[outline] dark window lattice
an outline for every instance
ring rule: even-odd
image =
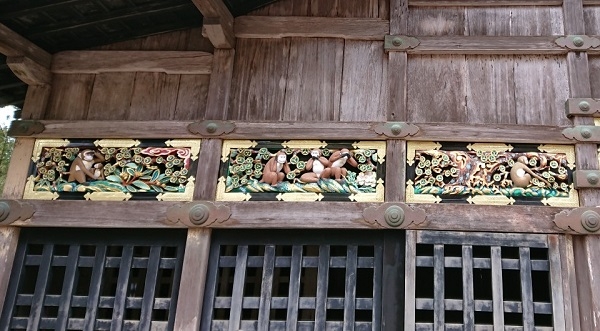
[[[247,232],[241,235],[224,232],[216,232],[212,242],[201,330],[351,330],[377,330],[381,329],[382,307],[381,283],[383,266],[383,242],[381,233],[340,231],[334,232]]]
[[[406,288],[406,330],[564,330],[564,321],[562,283],[558,244],[558,237],[553,235],[471,233],[423,231],[409,231],[407,235],[406,282],[415,286]]]
[[[8,291],[0,322],[0,330],[172,330],[185,242],[185,231],[105,230],[69,229],[24,229],[21,233]]]

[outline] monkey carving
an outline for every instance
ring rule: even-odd
[[[314,183],[318,182],[322,178],[328,178],[329,173],[328,169],[330,162],[324,157],[319,149],[314,149],[310,152],[311,158],[307,162],[305,168],[308,172],[304,173],[300,178],[301,181],[309,183]]]
[[[343,167],[347,163],[354,167],[358,166],[357,162],[351,154],[349,150],[344,148],[339,151],[334,152],[330,157],[328,161],[332,164],[325,175],[328,177],[334,177],[336,181],[341,181],[343,176],[344,178],[347,174],[347,170]]]
[[[287,161],[287,157],[284,151],[279,151],[272,157],[268,161],[263,170],[263,174],[260,182],[264,182],[269,184],[273,186],[283,181],[285,174],[291,171],[289,165]]]
[[[73,161],[70,167],[68,181],[71,182],[75,180],[81,184],[87,182],[87,178],[96,179],[104,179],[103,170],[103,165],[99,162],[104,162],[105,158],[99,153],[89,149],[85,149],[79,153],[77,157]]]
[[[527,156],[520,156],[512,167],[510,173],[510,177],[515,187],[526,188],[530,185],[530,182],[533,177],[549,185],[550,183],[537,174],[534,173],[527,165]]]

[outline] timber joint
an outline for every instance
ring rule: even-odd
[[[378,206],[365,208],[363,211],[364,222],[374,227],[396,229],[405,229],[412,226],[426,225],[426,215],[424,211],[418,208],[412,208],[408,205],[400,202],[394,203],[384,203]]]
[[[10,127],[8,131],[8,136],[18,137],[29,136],[42,133],[45,129],[44,124],[38,121],[32,120],[17,120],[12,122]]]
[[[414,37],[402,35],[386,35],[384,41],[384,49],[386,52],[393,51],[403,51],[417,47],[421,43],[418,39]]]
[[[581,51],[586,50],[600,46],[600,39],[583,35],[568,35],[555,39],[555,43],[563,48],[567,48],[573,50],[577,50]]]
[[[225,205],[217,205],[208,201],[195,201],[174,205],[168,209],[166,214],[167,224],[172,225],[180,223],[188,227],[202,227],[209,226],[217,222],[222,223],[228,220],[231,215],[231,211],[229,207]]]
[[[384,135],[391,138],[403,138],[416,135],[420,129],[416,125],[410,124],[403,122],[388,122],[384,123],[380,123],[374,124],[372,128],[376,133],[380,135]]]
[[[567,211],[563,211],[555,215],[554,221],[553,221],[558,228],[568,233],[577,234],[600,234],[600,207],[580,207]]]
[[[188,125],[188,131],[193,134],[196,134],[202,136],[218,136],[232,132],[235,128],[235,124],[231,122],[227,121],[209,120],[203,120],[205,121],[195,122]]]
[[[29,203],[21,201],[15,200],[0,200],[0,225],[3,226],[9,225],[16,221],[23,221],[31,218],[35,212],[34,206]]]

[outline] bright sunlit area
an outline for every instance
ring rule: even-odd
[[[14,113],[16,109],[14,106],[8,106],[4,107],[0,107],[0,126],[4,128],[4,127],[8,127],[13,119]]]
[[[14,139],[8,136],[7,134],[10,124],[14,117],[14,113],[16,108],[12,106],[7,106],[5,107],[0,107],[0,192],[2,192],[4,185],[10,159],[14,145]]]

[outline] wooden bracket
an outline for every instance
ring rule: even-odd
[[[577,170],[573,172],[573,180],[575,189],[584,188],[600,188],[600,170]]]
[[[594,143],[600,142],[600,127],[592,126],[576,126],[572,128],[567,128],[562,131],[563,136],[568,139],[579,141]]]
[[[189,227],[204,227],[209,226],[216,222],[221,223],[228,221],[231,215],[231,211],[229,207],[225,205],[215,205],[214,203],[207,201],[194,201],[191,202],[174,205],[167,210],[167,224],[172,225],[179,223]]]
[[[578,234],[600,234],[600,207],[582,207],[563,211],[555,215],[555,217],[553,221],[558,228],[569,233]]]
[[[565,106],[566,115],[569,117],[576,115],[581,116],[596,116],[600,117],[600,100],[596,99],[586,98],[571,98],[566,101]]]
[[[386,52],[393,51],[403,51],[417,47],[421,43],[418,39],[414,37],[402,35],[386,35],[384,41],[384,49]]]
[[[235,36],[233,30],[233,23],[230,21],[225,21],[221,18],[217,17],[205,17],[203,20],[203,25],[202,30],[205,37],[209,39],[215,48],[221,48],[230,49],[235,47]]]
[[[10,224],[16,221],[23,221],[31,218],[35,212],[34,206],[29,203],[23,201],[13,200],[0,200],[0,226],[5,226]]]
[[[17,120],[12,122],[10,127],[8,131],[8,135],[14,137],[19,137],[30,136],[36,134],[42,133],[45,129],[44,124],[38,121],[32,120]]]
[[[364,222],[374,227],[396,229],[405,229],[412,225],[426,225],[426,213],[422,210],[418,208],[412,208],[406,204],[398,202],[393,203],[384,203],[376,207],[369,207],[364,209],[363,212]]]
[[[402,122],[388,122],[384,123],[378,123],[373,125],[372,129],[378,134],[382,134],[388,137],[393,138],[403,138],[408,136],[412,136],[416,135],[419,131],[419,127],[415,125]]]
[[[196,134],[202,136],[217,136],[228,133],[232,132],[235,128],[235,124],[233,122],[213,120],[204,120],[206,121],[195,122],[188,125],[188,131],[193,134]]]
[[[555,39],[555,43],[560,46],[566,48],[573,50],[586,50],[600,46],[600,39],[583,35],[568,35]]]

